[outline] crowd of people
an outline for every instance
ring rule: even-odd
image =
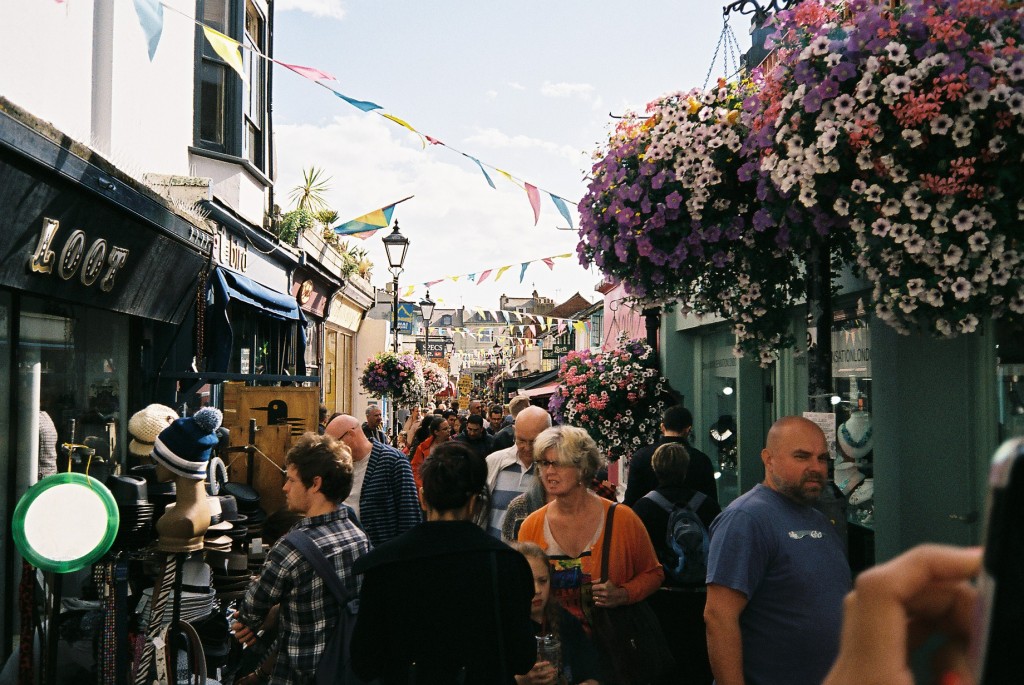
[[[953,636],[943,684],[970,683],[963,656],[973,590],[968,582],[980,565],[978,552],[935,547],[921,548],[861,574],[854,588],[841,539],[816,503],[827,484],[828,450],[820,427],[801,417],[783,417],[772,426],[761,454],[766,478],[723,510],[719,507],[711,459],[688,444],[693,418],[683,406],[665,410],[658,442],[634,455],[623,504],[601,486],[606,459],[585,429],[554,424],[545,410],[517,397],[508,408],[471,401],[468,415],[414,408],[391,447],[381,426],[380,410],[371,406],[364,422],[345,414],[325,419],[321,436],[308,434],[287,453],[286,506],[304,517],[295,525],[318,544],[351,598],[359,597],[347,664],[359,679],[385,684],[510,683],[533,685],[616,683],[846,685],[857,683],[912,683],[907,639],[922,627]],[[234,628],[239,641],[251,644],[268,616],[278,614],[276,657],[243,680],[281,685],[312,682],[330,630],[353,605],[340,607],[302,553],[285,537],[273,547],[260,573],[247,590]],[[680,552],[681,533],[696,534],[696,546]],[[627,635],[625,615],[639,632]]]

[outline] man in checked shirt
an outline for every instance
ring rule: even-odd
[[[273,685],[298,685],[312,682],[320,658],[338,620],[339,607],[320,577],[302,554],[283,537],[270,551],[257,580],[249,585],[238,615],[241,620],[233,625],[237,639],[244,644],[251,644],[273,605],[280,604],[277,658],[270,673],[257,669],[256,677]],[[339,506],[349,494],[352,484],[352,462],[349,448],[330,436],[307,433],[289,451],[286,458],[286,481],[283,487],[288,509],[304,516],[295,526],[311,538],[333,565],[350,596],[358,596],[360,579],[350,571],[356,559],[370,549],[368,539],[349,517],[349,508]]]

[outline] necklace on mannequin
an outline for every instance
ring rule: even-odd
[[[867,445],[871,440],[873,429],[873,427],[869,425],[867,429],[859,440],[855,440],[850,433],[846,422],[840,426],[840,433],[844,440],[853,448],[858,449]]]

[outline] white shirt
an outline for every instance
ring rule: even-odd
[[[353,462],[353,470],[352,489],[350,494],[344,503],[353,509],[357,517],[360,515],[359,504],[360,496],[362,486],[369,460],[369,454],[366,458]]]

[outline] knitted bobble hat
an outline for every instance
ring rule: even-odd
[[[129,420],[128,429],[132,438],[128,448],[130,453],[137,456],[149,456],[153,449],[153,445],[158,435],[174,421],[179,418],[177,413],[171,408],[158,404],[151,404],[133,415]]]
[[[179,476],[194,480],[204,480],[212,449],[220,441],[215,431],[221,425],[222,415],[220,411],[210,406],[196,412],[193,416],[178,419],[162,431],[156,439],[153,450],[152,459]]]

